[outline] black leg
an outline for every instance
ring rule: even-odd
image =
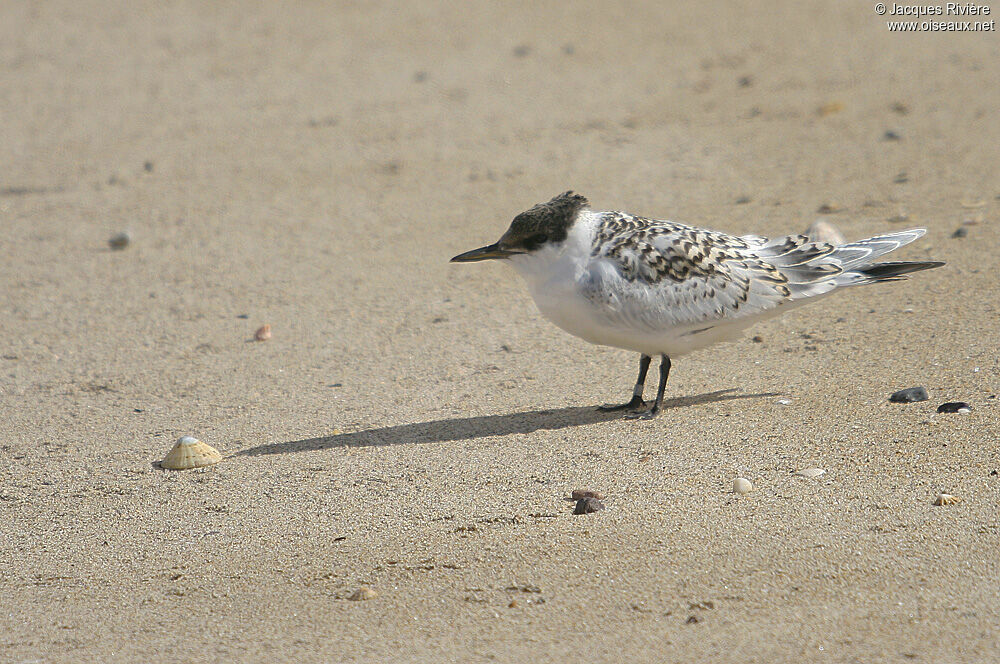
[[[642,397],[647,374],[651,361],[651,357],[646,355],[641,355],[639,365],[639,371],[637,381],[635,385],[632,398],[628,403],[617,405],[605,404],[597,408],[602,411],[616,411],[621,410],[636,411],[644,407],[645,403]]]
[[[656,399],[653,406],[649,410],[635,413],[629,413],[626,417],[632,419],[653,419],[658,415],[661,409],[667,380],[671,366],[671,361],[666,355],[662,355],[659,370],[660,376]]]

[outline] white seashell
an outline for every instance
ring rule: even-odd
[[[753,491],[754,487],[751,481],[742,477],[737,477],[733,483],[733,492],[737,494],[746,494]]]
[[[961,502],[961,498],[950,494],[943,493],[936,495],[932,505],[939,506],[953,505]]]
[[[836,226],[826,221],[818,220],[809,227],[804,233],[812,242],[823,242],[838,246],[846,243],[846,239]]]
[[[265,324],[256,330],[254,337],[256,341],[265,341],[271,338],[272,334],[271,328],[270,324]]]
[[[780,405],[792,405],[792,400],[783,398],[781,399],[776,400],[776,403]]]
[[[816,468],[806,468],[795,471],[794,475],[801,477],[812,479],[816,478],[826,473],[826,469]]]
[[[213,465],[220,462],[223,457],[216,449],[191,436],[184,436],[179,439],[160,464],[164,469],[183,470]]]

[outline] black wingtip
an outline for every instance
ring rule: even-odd
[[[864,267],[858,271],[874,280],[889,280],[901,278],[905,275],[924,270],[940,267],[946,264],[940,261],[926,261],[924,262],[889,262],[877,263]]]

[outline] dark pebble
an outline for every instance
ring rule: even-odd
[[[687,624],[696,624],[700,622],[697,616],[693,615],[692,615],[687,618],[686,623]]]
[[[937,413],[956,413],[963,409],[972,410],[971,406],[965,402],[946,402],[937,407]]]
[[[606,497],[604,494],[600,492],[587,489],[572,490],[571,496],[572,500],[576,501],[593,498],[593,499],[602,500]]]
[[[897,391],[890,395],[889,401],[896,403],[910,403],[924,401],[929,399],[928,393],[924,387],[914,387]]]
[[[112,250],[122,250],[129,246],[131,238],[128,232],[120,232],[111,237],[107,242]]]
[[[901,140],[902,136],[897,132],[893,130],[886,130],[883,135],[883,139],[887,141],[897,141]]]
[[[590,497],[585,497],[578,500],[573,513],[576,515],[587,514],[597,512],[605,509],[604,504],[598,499]]]
[[[963,226],[955,230],[951,235],[952,238],[965,238],[968,234],[968,229]]]

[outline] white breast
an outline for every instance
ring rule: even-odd
[[[681,312],[672,309],[672,303],[644,284],[625,280],[615,266],[607,260],[592,256],[594,234],[602,213],[585,210],[580,213],[565,242],[558,246],[548,246],[535,252],[511,257],[510,263],[526,281],[532,296],[544,317],[564,330],[591,343],[622,348],[650,355],[666,354],[675,357],[719,342],[737,338],[743,329],[756,321],[751,319],[721,320],[693,325],[682,322]]]

